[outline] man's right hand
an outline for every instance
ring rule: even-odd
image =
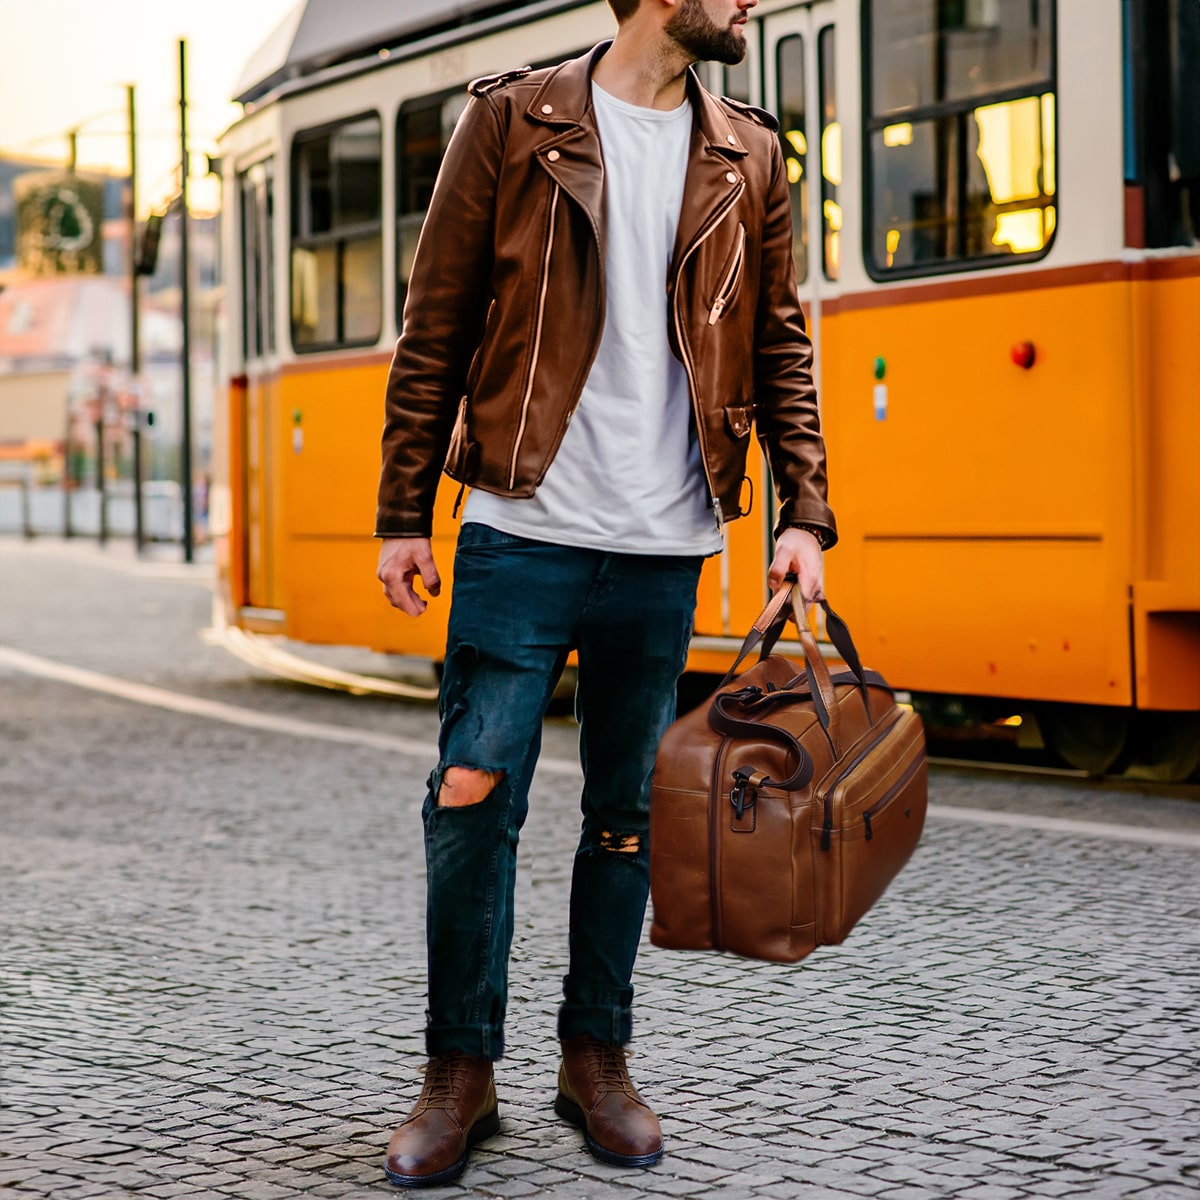
[[[418,617],[426,610],[427,602],[418,595],[413,586],[414,578],[419,575],[430,595],[436,598],[440,593],[441,581],[432,555],[430,539],[421,537],[396,537],[382,539],[377,575],[391,604],[411,616]]]

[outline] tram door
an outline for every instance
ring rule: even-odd
[[[243,340],[245,383],[240,421],[243,511],[241,552],[245,605],[253,609],[278,610],[275,543],[279,493],[278,400],[279,383],[276,356],[276,314],[274,280],[273,225],[275,190],[274,159],[266,159],[240,174],[243,296]]]

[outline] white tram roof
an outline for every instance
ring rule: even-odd
[[[292,12],[253,55],[244,70],[233,99],[243,104],[254,102],[281,85],[344,62],[466,24],[483,16],[499,15],[535,5],[537,0],[300,0]],[[571,0],[562,7],[572,7],[581,0]]]

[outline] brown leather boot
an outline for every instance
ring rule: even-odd
[[[392,1134],[385,1162],[385,1172],[390,1182],[403,1187],[425,1187],[451,1182],[462,1173],[472,1146],[498,1132],[499,1121],[493,1077],[493,1064],[487,1059],[456,1052],[428,1060],[422,1093],[410,1115]]]
[[[562,1042],[563,1059],[558,1078],[559,1091],[554,1106],[558,1115],[583,1129],[586,1144],[593,1155],[601,1161],[618,1166],[649,1166],[659,1161],[664,1153],[659,1121],[637,1092],[629,1076],[624,1047],[603,1042],[589,1035],[579,1035]]]

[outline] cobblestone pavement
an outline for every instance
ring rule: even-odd
[[[574,834],[575,780],[554,767],[538,775],[522,850],[508,1055],[497,1069],[503,1133],[478,1150],[459,1184],[430,1194],[503,1197],[1023,1198],[1160,1199],[1200,1195],[1200,806],[1191,799],[1002,775],[936,770],[930,786],[938,808],[915,859],[846,944],[789,967],[645,949],[638,963],[634,1078],[662,1113],[669,1154],[653,1170],[625,1172],[595,1163],[551,1109],[555,1077],[554,1010],[566,950],[563,922]],[[386,1138],[417,1092],[423,1004],[422,867],[417,806],[432,755],[306,738],[140,705],[23,671],[0,658],[0,1195],[16,1197],[363,1197],[396,1194],[380,1173]],[[227,704],[434,744],[429,708],[315,692],[264,677],[200,638],[210,608],[205,571],[139,565],[67,548],[0,541],[0,646]],[[1028,831],[972,821],[970,809],[1008,809],[1067,819]],[[545,755],[561,763],[575,752],[570,723],[548,721]],[[1177,844],[1139,844],[1118,834],[1142,826],[1179,831]],[[1083,834],[1070,819],[1108,822],[1116,836]]]

